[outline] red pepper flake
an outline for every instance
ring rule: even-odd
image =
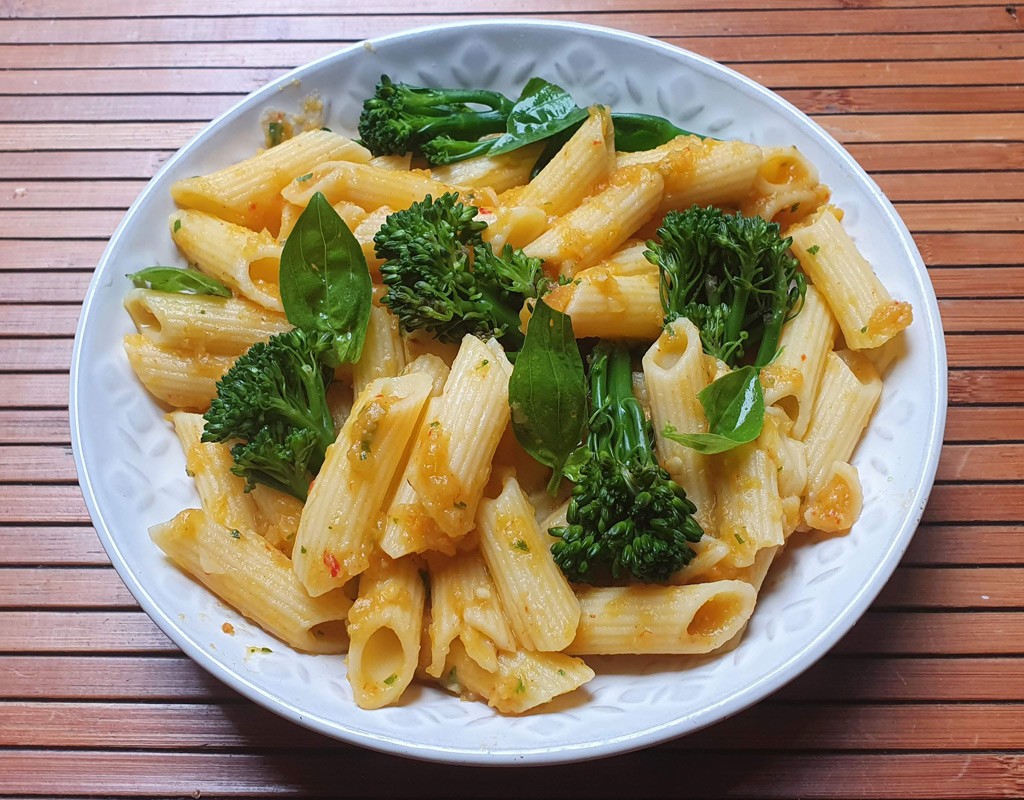
[[[806,354],[802,354],[801,356],[801,360],[802,362],[807,360],[807,356]]]
[[[251,202],[249,209],[254,211],[255,210],[257,209],[257,203],[253,202],[252,204]]]
[[[485,207],[479,207],[478,211],[479,211],[480,214],[488,215],[492,213],[492,209]]]
[[[328,569],[332,578],[336,578],[338,576],[340,569],[338,562],[334,555],[327,551],[325,551],[323,557],[323,563]]]
[[[232,624],[228,622],[224,622],[222,625],[222,632],[228,635],[234,635],[235,630]]]

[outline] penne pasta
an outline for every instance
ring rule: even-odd
[[[140,381],[153,396],[170,406],[187,410],[205,411],[216,394],[216,383],[235,361],[233,356],[213,355],[205,352],[162,346],[151,341],[141,334],[131,334],[124,337],[124,347],[129,362]]]
[[[343,653],[347,646],[344,620],[352,601],[339,589],[314,598],[307,594],[297,578],[288,558],[258,535],[241,529],[231,529],[215,522],[202,511],[191,509],[182,512],[168,523],[151,527],[150,534],[155,543],[184,570],[205,585],[227,604],[294,648],[314,653]]]

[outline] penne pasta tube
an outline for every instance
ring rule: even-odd
[[[830,198],[829,188],[819,183],[817,169],[794,147],[764,147],[763,160],[757,171],[750,195],[739,209],[747,216],[759,215],[770,221],[775,221],[786,227],[810,215]]]
[[[498,193],[527,184],[533,167],[545,146],[545,142],[538,142],[498,156],[486,156],[474,158],[448,165],[431,168],[431,174],[434,179],[447,185],[477,188],[487,187]]]
[[[126,294],[124,304],[139,332],[149,340],[159,345],[170,347],[200,349],[213,354],[240,355],[257,341],[264,341],[272,336],[289,330],[293,327],[283,315],[243,299],[183,294],[142,289],[133,289]]]
[[[382,306],[374,304],[371,310],[365,341],[359,361],[352,366],[352,374],[354,393],[359,394],[369,382],[377,378],[397,376],[406,365],[406,355],[400,331],[398,319]]]
[[[760,146],[738,141],[700,140],[692,137],[674,140],[658,150],[665,149],[659,167],[665,180],[664,194],[655,216],[657,218],[672,210],[685,210],[693,205],[708,206],[738,207],[750,194],[758,171],[764,159]]]
[[[532,181],[520,190],[516,189],[514,199],[501,197],[501,205],[537,206],[551,217],[561,217],[576,207],[601,184],[607,180],[615,168],[614,132],[609,109],[601,106],[590,107],[588,119]]]
[[[560,653],[536,653],[521,650],[514,653],[499,653],[496,670],[487,670],[468,656],[460,641],[456,640],[453,644],[444,675],[440,682],[444,688],[459,695],[480,697],[501,713],[519,714],[549,702],[556,697],[573,691],[594,677],[594,672],[580,659]]]
[[[498,669],[498,650],[511,652],[517,649],[515,636],[502,609],[495,585],[479,550],[472,550],[449,557],[433,554],[429,557],[431,610],[429,628],[430,658],[425,670],[427,674],[440,678],[443,674],[452,644],[458,637],[465,649],[467,655],[485,669],[492,672]]]
[[[331,204],[345,201],[359,206],[369,213],[385,205],[397,211],[407,208],[427,196],[437,197],[454,189],[431,178],[428,173],[421,171],[397,171],[374,166],[343,161],[334,161],[321,164],[313,169],[310,177],[305,180],[297,180],[282,189],[281,195],[289,202],[305,207],[316,192],[322,192]]]
[[[131,334],[124,337],[124,346],[129,363],[141,382],[149,392],[162,402],[174,407],[188,410],[205,411],[216,394],[216,383],[235,361],[234,356],[212,355],[206,352],[162,346],[151,341],[141,334]]]
[[[580,618],[579,605],[564,575],[555,563],[550,550],[550,537],[539,529],[533,508],[515,479],[505,480],[501,494],[495,499],[482,501],[476,518],[481,551],[496,585],[503,609],[518,640],[528,650],[547,652],[563,650],[574,638]]]
[[[605,263],[585,269],[576,274],[573,281],[553,288],[543,299],[549,306],[572,317],[574,335],[578,338],[596,337],[649,340],[657,337],[662,327],[663,312],[659,292],[659,277],[657,270],[627,275],[617,274]]]
[[[359,595],[348,612],[348,632],[350,643],[347,660],[347,674],[357,706],[366,709],[376,709],[397,702],[413,678],[418,665],[426,591],[424,581],[421,576],[422,562],[414,556],[394,561],[378,553],[371,558],[369,567],[359,576]]]
[[[305,209],[301,206],[286,202],[283,206],[280,227],[277,237],[278,241],[282,243],[287,239],[299,217]],[[355,204],[344,201],[340,201],[332,206],[351,231],[368,215],[363,209]]]
[[[812,286],[808,286],[803,305],[796,317],[784,324],[779,342],[779,354],[773,362],[762,370],[761,376],[766,406],[777,405],[793,420],[793,435],[800,439],[806,431],[828,352],[832,350],[837,329],[833,315],[818,291]]]
[[[643,358],[643,367],[655,437],[656,452],[661,465],[686,492],[688,498],[697,508],[696,519],[705,531],[711,531],[715,517],[714,462],[708,457],[670,439],[663,434],[669,425],[680,433],[707,433],[707,420],[697,396],[709,383],[699,331],[691,321],[681,318],[668,325]]]
[[[352,412],[333,445],[328,449],[325,461],[312,487],[302,514],[293,552],[295,571],[310,595],[317,596],[343,584],[367,568],[377,520],[429,394],[431,382],[427,375],[411,374],[395,378],[382,378],[372,381],[356,399]]]
[[[731,554],[722,561],[728,566],[745,567],[753,563],[758,550],[781,545],[785,543],[784,516],[778,486],[778,470],[775,463],[756,441],[716,456],[717,538],[729,546]]]
[[[233,462],[229,446],[224,443],[201,442],[205,421],[200,414],[177,411],[168,415],[185,455],[187,474],[194,479],[204,512],[218,524],[251,532],[258,532],[256,503],[250,494],[245,491],[246,480],[230,472]]]
[[[785,232],[793,239],[792,250],[805,272],[826,300],[842,331],[847,348],[857,350],[879,347],[912,323],[912,310],[909,303],[894,300],[874,272],[840,222],[840,213],[834,206],[826,206],[806,220]]]
[[[607,187],[589,198],[573,210],[558,218],[547,231],[524,248],[526,255],[543,259],[547,265],[564,275],[572,276],[585,267],[591,266],[615,252],[624,242],[652,217],[661,199],[664,181],[658,171],[638,166],[619,169],[613,174]]]
[[[345,137],[323,129],[302,133],[246,160],[207,175],[177,181],[171,188],[172,197],[179,205],[216,216],[228,222],[258,231],[265,229],[276,235],[283,205],[279,193],[293,179],[306,173],[323,161],[349,161],[365,163],[372,157],[367,149]]]
[[[728,642],[746,623],[754,610],[757,591],[748,583],[736,579],[683,586],[635,585],[637,586],[579,589],[578,594],[581,610],[581,621],[576,638],[565,651],[570,654],[702,654],[712,652]]]
[[[228,528],[215,522],[202,511],[191,509],[182,512],[169,522],[150,528],[150,537],[180,567],[203,584],[230,606],[294,648],[313,653],[341,653],[347,646],[344,621],[352,601],[340,589],[312,598],[306,593],[292,569],[290,560],[258,535],[245,530]]]
[[[259,305],[277,312],[283,312],[279,286],[279,274],[282,246],[266,231],[257,233],[247,228],[229,223],[210,215],[195,211],[177,211],[172,215],[170,225],[173,239],[186,258],[203,272],[219,280],[237,293]]]
[[[501,346],[493,339],[486,343],[468,334],[463,341],[441,396],[431,400],[409,461],[408,481],[416,491],[421,506],[450,540],[457,540],[472,528],[476,511],[489,477],[492,459],[502,435],[509,422],[508,387],[511,366]]]
[[[297,532],[304,503],[295,497],[263,484],[256,484],[249,493],[255,503],[257,512],[257,530],[274,546],[290,557]]]

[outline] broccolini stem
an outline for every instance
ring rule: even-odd
[[[761,342],[754,363],[754,367],[761,367],[766,365],[775,357],[781,335],[782,327],[786,320],[789,309],[788,303],[780,301],[773,304],[771,316],[765,322]],[[785,298],[789,290],[788,281],[788,275],[781,269],[775,271],[774,282],[774,290],[776,297]]]
[[[508,350],[520,351],[525,340],[525,336],[520,330],[521,320],[519,314],[519,310],[511,308],[498,292],[486,287],[481,287],[480,292],[481,298],[493,309],[494,315],[498,322],[505,327],[505,333],[499,337],[504,347]]]
[[[597,418],[592,425],[590,448],[596,452],[606,451],[622,463],[627,463],[639,457],[647,461],[653,461],[650,439],[647,434],[647,424],[642,408],[633,393],[632,376],[632,365],[628,347],[623,344],[602,343],[596,346],[592,359],[591,374],[592,405]]]
[[[418,141],[428,141],[437,136],[447,136],[457,139],[469,139],[474,141],[485,135],[506,132],[507,116],[498,111],[470,112],[458,114],[449,114],[434,121],[429,121],[425,118],[416,135]]]
[[[449,106],[460,104],[470,104],[481,105],[500,113],[503,120],[508,116],[514,105],[513,101],[498,92],[480,89],[446,89],[442,91],[407,92],[403,99],[403,103],[409,108],[434,108],[440,103]]]

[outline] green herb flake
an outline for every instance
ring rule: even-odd
[[[526,685],[521,677],[519,677],[517,683],[515,690],[515,694],[521,694],[525,693],[526,689]]]
[[[483,359],[477,367],[481,369],[485,367],[490,363],[488,359]]]
[[[566,671],[563,669],[558,669],[557,672],[559,676],[564,677],[566,676]]]
[[[236,529],[232,529],[230,533],[231,537],[235,539],[239,539],[241,536],[240,531]]]
[[[284,127],[282,123],[278,121],[273,121],[268,123],[267,130],[267,137],[270,148],[276,146],[282,142],[284,138]]]
[[[306,182],[312,178],[312,173],[307,173],[307,174],[300,176],[295,180],[298,182]]]
[[[247,652],[249,655],[256,654],[272,654],[273,651],[268,647],[257,647],[253,646],[247,648]]]
[[[746,540],[738,533],[734,533],[735,538],[739,544],[745,544]]]
[[[458,509],[462,510],[467,508],[467,504],[463,501],[458,501],[453,503],[453,506]]]
[[[398,679],[398,674],[393,673],[384,679],[383,683],[388,686],[392,686]]]
[[[363,439],[360,443],[360,448],[359,457],[360,461],[365,461],[371,453],[371,440]]]
[[[304,546],[300,546],[300,553],[304,555],[307,553],[307,548]]]
[[[799,208],[801,203],[797,202],[796,201],[789,209],[790,213],[792,213],[796,212]]]
[[[860,329],[860,333],[862,333],[862,334],[866,333],[868,329],[866,325]]]
[[[436,428],[440,426],[440,421],[438,420],[433,420],[429,425],[430,428]]]
[[[512,543],[512,547],[518,550],[525,552],[529,552],[529,545],[522,539],[518,539]]]
[[[195,478],[195,473],[192,469],[186,468],[185,473],[189,478]]]
[[[176,233],[180,230],[181,226],[181,222],[180,218],[174,220],[173,227],[173,232]]]
[[[811,255],[816,255],[820,249],[819,245],[815,244],[808,248],[806,252]]]

